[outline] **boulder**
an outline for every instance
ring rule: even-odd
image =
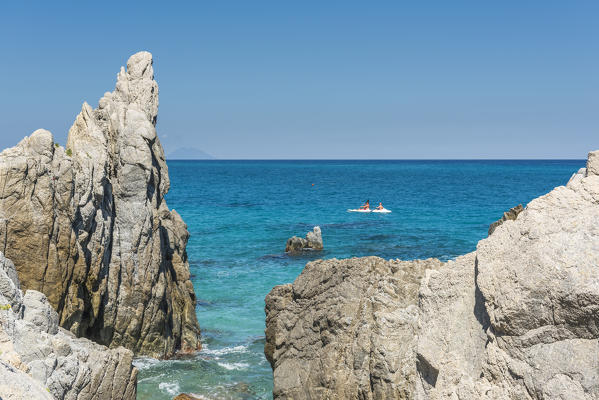
[[[33,290],[28,290],[23,298],[23,319],[33,324],[41,331],[52,334],[56,334],[58,331],[58,315],[54,309],[52,308],[44,294]]]
[[[23,295],[18,288],[18,280],[14,286],[0,285],[0,398],[17,400],[38,399],[68,399],[89,400],[101,398],[109,400],[134,400],[136,396],[137,370],[132,366],[133,353],[122,347],[110,349],[83,338],[77,338],[70,332],[58,327],[58,315],[50,306],[46,297],[42,293],[30,290]],[[5,282],[8,276],[16,276],[15,266],[0,253],[0,282]],[[11,307],[5,307],[10,304],[7,299],[16,299]]]
[[[435,259],[410,262],[384,260],[377,257],[345,259],[320,260],[309,263],[294,283],[275,287],[266,298],[266,332],[265,354],[273,369],[274,379],[273,396],[278,399],[325,398],[400,398],[407,395],[416,378],[413,349],[417,318],[418,287],[426,269],[438,268],[442,263]]]
[[[300,252],[304,250],[323,250],[323,243],[321,230],[319,226],[315,226],[313,230],[307,233],[306,238],[302,238],[295,236],[287,240],[285,252],[294,253]]]
[[[58,315],[59,325],[76,334],[111,347],[125,346],[138,354],[161,358],[171,356],[178,351],[189,352],[200,348],[200,332],[195,312],[195,296],[187,261],[186,246],[189,235],[185,224],[177,213],[168,209],[164,198],[170,184],[164,153],[155,129],[158,107],[158,86],[154,79],[151,53],[141,52],[132,56],[118,74],[115,91],[104,95],[95,110],[85,103],[69,132],[66,149],[55,145],[51,132],[38,130],[14,147],[0,152],[0,247],[15,264],[23,289],[43,292]]]

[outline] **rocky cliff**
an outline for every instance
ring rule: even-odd
[[[199,328],[195,313],[195,298],[185,250],[188,237],[186,226],[178,214],[168,209],[164,197],[169,188],[168,171],[163,151],[155,129],[158,107],[158,87],[153,78],[152,57],[147,51],[132,56],[118,74],[116,89],[100,99],[98,108],[93,109],[85,102],[69,133],[66,148],[55,145],[52,135],[45,130],[38,130],[15,146],[0,153],[0,250],[15,263],[23,288],[43,292],[57,312],[60,325],[78,336],[83,336],[110,347],[123,346],[137,353],[158,357],[168,357],[179,351],[192,351],[200,348]]]
[[[33,290],[27,290],[24,295],[19,288],[19,283],[13,263],[0,253],[0,399],[77,399],[81,400],[104,399],[134,400],[136,396],[136,385],[137,371],[131,364],[133,356],[132,352],[122,347],[110,350],[83,338],[75,338],[72,333],[58,327],[58,315],[50,305],[45,295]]]
[[[267,323],[265,352],[273,367],[275,398],[314,398],[325,392],[327,398],[428,399],[592,399],[599,398],[599,235],[599,155],[598,151],[589,154],[587,166],[574,174],[568,183],[533,201],[514,219],[505,219],[488,238],[480,241],[475,252],[413,276],[418,295],[389,295],[408,291],[405,281],[393,279],[395,272],[372,269],[372,258],[342,261],[330,260],[309,264],[294,284],[276,287],[266,298]],[[306,281],[315,281],[324,286],[320,298],[333,297],[330,301],[305,300]],[[367,311],[370,307],[386,325],[383,331],[375,319],[356,318],[355,308]],[[412,313],[411,336],[406,333],[406,318],[399,318],[409,307]],[[404,262],[404,270],[417,270],[422,261]],[[321,321],[334,321],[335,329],[321,329]],[[389,352],[388,342],[403,350]],[[317,304],[317,321],[309,316]],[[340,264],[360,267],[332,267]],[[355,307],[348,309],[345,298]],[[358,320],[359,330],[351,324]],[[360,379],[345,379],[357,375]]]

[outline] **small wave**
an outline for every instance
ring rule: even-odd
[[[218,365],[228,370],[239,370],[246,369],[250,366],[249,365],[248,363],[232,363],[218,362]]]
[[[175,383],[161,382],[159,385],[159,389],[163,391],[172,396],[176,396],[181,393],[179,384]]]
[[[264,255],[258,258],[258,260],[280,259],[287,259],[289,258],[288,254],[284,253],[280,253],[282,254],[270,254]]]
[[[379,234],[375,235],[372,235],[367,237],[366,239],[369,240],[383,240],[390,239],[395,237],[395,235],[387,234]]]
[[[142,370],[150,368],[160,363],[160,360],[149,357],[141,357],[133,360],[133,364],[138,370]]]
[[[201,352],[203,354],[212,355],[214,356],[230,354],[246,352],[248,351],[248,347],[244,345],[240,345],[238,346],[230,347],[226,347],[218,349],[210,349],[205,346]]]
[[[263,204],[249,202],[245,201],[241,201],[239,202],[233,202],[226,204],[222,205],[218,205],[216,206],[231,208],[235,208],[239,207],[244,208],[248,208],[261,206]]]

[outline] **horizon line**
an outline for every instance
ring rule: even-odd
[[[586,161],[586,158],[279,158],[212,158],[208,159],[196,158],[170,158],[166,157],[166,161]]]

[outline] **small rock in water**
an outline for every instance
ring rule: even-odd
[[[321,230],[319,226],[315,226],[313,230],[307,233],[306,238],[302,238],[295,236],[287,240],[285,252],[294,253],[300,252],[304,250],[323,250],[323,243]]]

